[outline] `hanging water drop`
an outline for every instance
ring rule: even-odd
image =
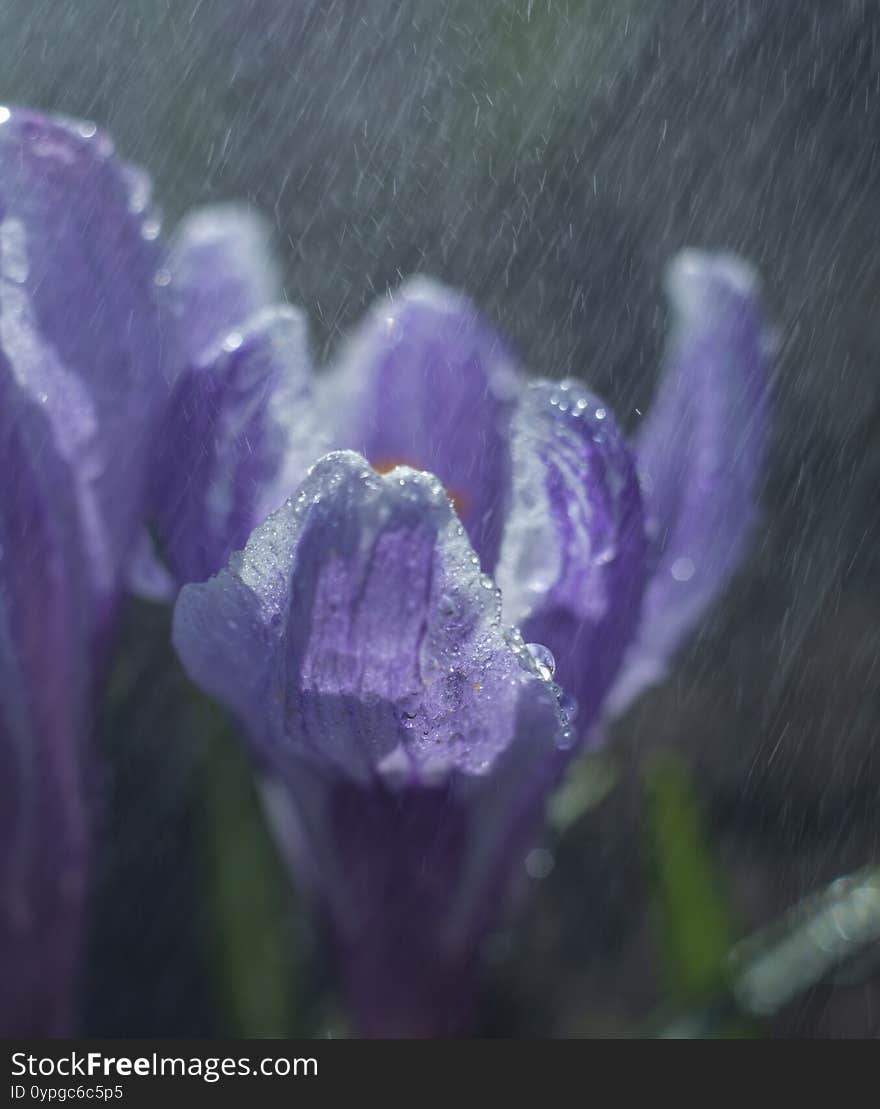
[[[556,665],[555,659],[551,651],[545,645],[538,643],[527,643],[526,649],[534,661],[538,675],[545,681],[550,681],[555,673]]]

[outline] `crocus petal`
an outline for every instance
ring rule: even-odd
[[[83,644],[87,639],[90,595],[80,553],[75,491],[67,463],[54,446],[52,426],[45,407],[21,389],[0,349],[0,463],[4,476],[4,493],[0,503],[0,811],[0,979],[4,983],[0,1008],[0,1036],[37,1036],[71,1034],[74,984],[82,935],[86,836],[81,768],[90,667]]]
[[[232,555],[229,568],[202,585],[183,588],[175,610],[175,643],[193,677],[243,717],[266,759],[284,761],[291,755],[333,766],[338,773],[362,783],[376,776],[430,783],[452,770],[483,774],[510,740],[516,698],[506,689],[514,676],[530,683],[535,671],[524,663],[501,629],[498,594],[491,580],[480,572],[477,560],[438,480],[402,467],[383,477],[352,452],[336,452],[319,461],[297,494],[256,530],[242,553]]]
[[[467,299],[426,279],[416,277],[374,307],[355,334],[336,371],[327,382],[328,422],[336,428],[333,445],[358,450],[381,472],[402,464],[434,473],[446,487],[485,569],[491,572],[497,557],[509,476],[506,427],[519,385],[519,374],[509,352]]]
[[[322,453],[311,403],[311,378],[304,317],[290,307],[263,310],[189,367],[176,381],[156,461],[153,492],[160,543],[169,567],[179,582],[202,581],[225,564],[232,550],[243,548],[252,530],[293,491],[311,462]]]
[[[0,846],[0,948],[4,989],[0,1020],[4,1031],[32,1035],[71,1032],[73,986],[82,932],[87,830],[83,799],[91,700],[102,668],[123,573],[142,507],[147,458],[165,389],[159,358],[160,332],[155,282],[157,221],[150,207],[147,177],[115,158],[110,141],[91,124],[49,118],[33,112],[4,109],[0,111],[0,458],[5,490],[0,505],[0,761],[5,789]]]
[[[250,209],[234,205],[219,205],[196,210],[184,218],[171,238],[165,264],[158,276],[174,321],[174,331],[185,362],[196,360],[260,310],[282,300],[280,275],[271,250],[269,229],[264,221]]]
[[[415,1031],[460,988],[524,830],[531,829],[564,757],[565,729],[554,686],[542,678],[520,638],[502,628],[496,588],[479,570],[478,561],[437,479],[402,468],[381,477],[359,457],[342,451],[318,462],[296,497],[271,516],[217,578],[183,588],[175,610],[173,640],[191,676],[241,717],[262,768],[285,783],[295,815],[296,836],[308,845],[309,876],[330,922],[351,991],[368,1031],[411,1020]]]
[[[98,605],[107,608],[136,528],[142,504],[146,460],[165,387],[160,369],[160,333],[154,283],[158,226],[150,209],[147,181],[115,158],[110,140],[90,124],[69,122],[26,111],[4,109],[0,116],[0,255],[2,259],[2,346],[19,383],[44,405],[70,459],[77,455],[78,495]]]
[[[503,593],[505,618],[521,627],[524,638],[548,646],[555,659],[557,681],[577,701],[576,735],[586,737],[633,634],[639,614],[645,575],[645,541],[641,502],[634,461],[608,409],[575,381],[536,382],[525,391],[512,423],[513,495],[496,576]]]
[[[731,256],[685,251],[672,262],[666,280],[674,315],[666,365],[652,409],[637,438],[637,459],[645,504],[652,570],[636,640],[607,706],[611,713],[621,712],[642,689],[665,676],[669,660],[736,571],[747,550],[756,521],[769,427],[769,342],[762,314],[756,277],[744,262]]]

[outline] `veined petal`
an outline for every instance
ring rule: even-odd
[[[554,685],[543,679],[520,638],[501,625],[497,591],[485,576],[437,479],[403,468],[381,477],[356,455],[342,451],[319,461],[295,498],[270,517],[215,579],[182,589],[175,611],[173,641],[191,676],[242,718],[262,768],[284,783],[295,818],[280,823],[296,829],[296,859],[303,865],[329,918],[366,1031],[387,1030],[405,1014],[415,1031],[461,987],[524,835],[532,829],[564,759],[567,736]]]
[[[22,388],[45,407],[65,455],[76,469],[83,528],[96,594],[108,606],[141,511],[145,464],[165,387],[160,368],[160,332],[154,285],[157,227],[145,179],[116,159],[109,139],[90,124],[61,120],[18,109],[4,112],[0,130],[0,344],[9,370]]]
[[[634,461],[608,408],[575,381],[556,383],[540,381],[527,388],[512,422],[513,494],[496,577],[503,593],[505,618],[521,627],[524,638],[548,646],[555,659],[557,681],[577,702],[576,732],[583,738],[592,724],[636,627],[644,587],[646,547],[641,502]]]
[[[182,590],[175,612],[175,643],[193,677],[245,718],[266,756],[283,761],[292,754],[333,766],[337,773],[363,783],[373,777],[431,781],[452,770],[484,774],[513,734],[511,721],[520,684],[535,685],[535,672],[501,628],[497,590],[480,567],[438,480],[405,468],[380,476],[358,455],[338,451],[319,461],[295,497],[258,528],[247,545],[214,580]],[[242,669],[242,644],[230,632],[227,617],[250,637],[244,653],[260,657]]]
[[[175,384],[157,458],[152,497],[157,515],[160,543],[169,566],[178,582],[201,581],[224,566],[232,550],[243,548],[252,530],[297,487],[309,464],[320,455],[321,436],[312,407],[312,385],[305,324],[302,314],[289,307],[276,307],[258,313],[185,370]]]
[[[746,552],[758,515],[758,505],[768,438],[770,346],[761,308],[757,278],[744,262],[731,256],[688,251],[678,256],[668,269],[667,290],[673,308],[673,324],[666,364],[655,401],[637,439],[637,459],[644,498],[652,568],[637,636],[608,704],[612,714],[622,711],[643,688],[663,678],[670,659],[736,571]]]
[[[201,208],[187,215],[175,230],[159,280],[165,291],[175,325],[176,335],[186,361],[196,361],[257,312],[282,300],[280,275],[272,252],[270,231],[263,219],[250,209],[232,204]]]
[[[485,570],[492,572],[497,556],[509,479],[507,425],[520,385],[519,372],[509,351],[466,298],[422,277],[405,282],[392,296],[378,303],[359,327],[327,385],[328,423],[335,427],[334,445],[359,451],[382,473],[399,464],[434,473],[447,489]]]

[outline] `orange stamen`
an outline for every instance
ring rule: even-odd
[[[384,475],[401,466],[406,466],[419,470],[423,468],[411,460],[403,458],[384,458],[370,463],[376,472]],[[469,497],[464,493],[446,486],[445,490],[458,516],[461,518],[469,503]]]

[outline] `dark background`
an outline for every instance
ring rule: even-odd
[[[660,281],[665,261],[683,245],[733,249],[758,266],[780,337],[775,435],[764,500],[765,516],[751,559],[665,686],[645,697],[612,737],[618,785],[553,843],[556,864],[513,935],[498,937],[487,991],[485,1029],[525,1034],[620,1030],[649,1014],[664,992],[645,865],[644,767],[651,751],[672,748],[690,769],[740,928],[751,930],[835,876],[878,858],[880,671],[880,8],[875,2],[634,0],[283,2],[279,0],[4,0],[0,6],[0,99],[92,118],[111,131],[124,155],[149,167],[168,226],[192,204],[224,198],[248,198],[274,220],[289,299],[306,307],[322,359],[372,298],[413,270],[428,272],[466,290],[517,343],[535,374],[582,376],[633,426],[650,401],[667,325]],[[104,727],[108,764],[97,787],[105,798],[100,889],[89,980],[87,1027],[100,1032],[212,1032],[226,1027],[211,940],[213,903],[203,895],[205,821],[195,785],[225,725],[192,698],[164,650],[163,615],[145,608],[131,615],[115,701]],[[880,978],[816,989],[765,1026],[772,1033],[856,1035],[880,1032]],[[321,970],[300,970],[295,1021],[324,1020]],[[261,934],[240,938],[246,954],[272,942]]]

